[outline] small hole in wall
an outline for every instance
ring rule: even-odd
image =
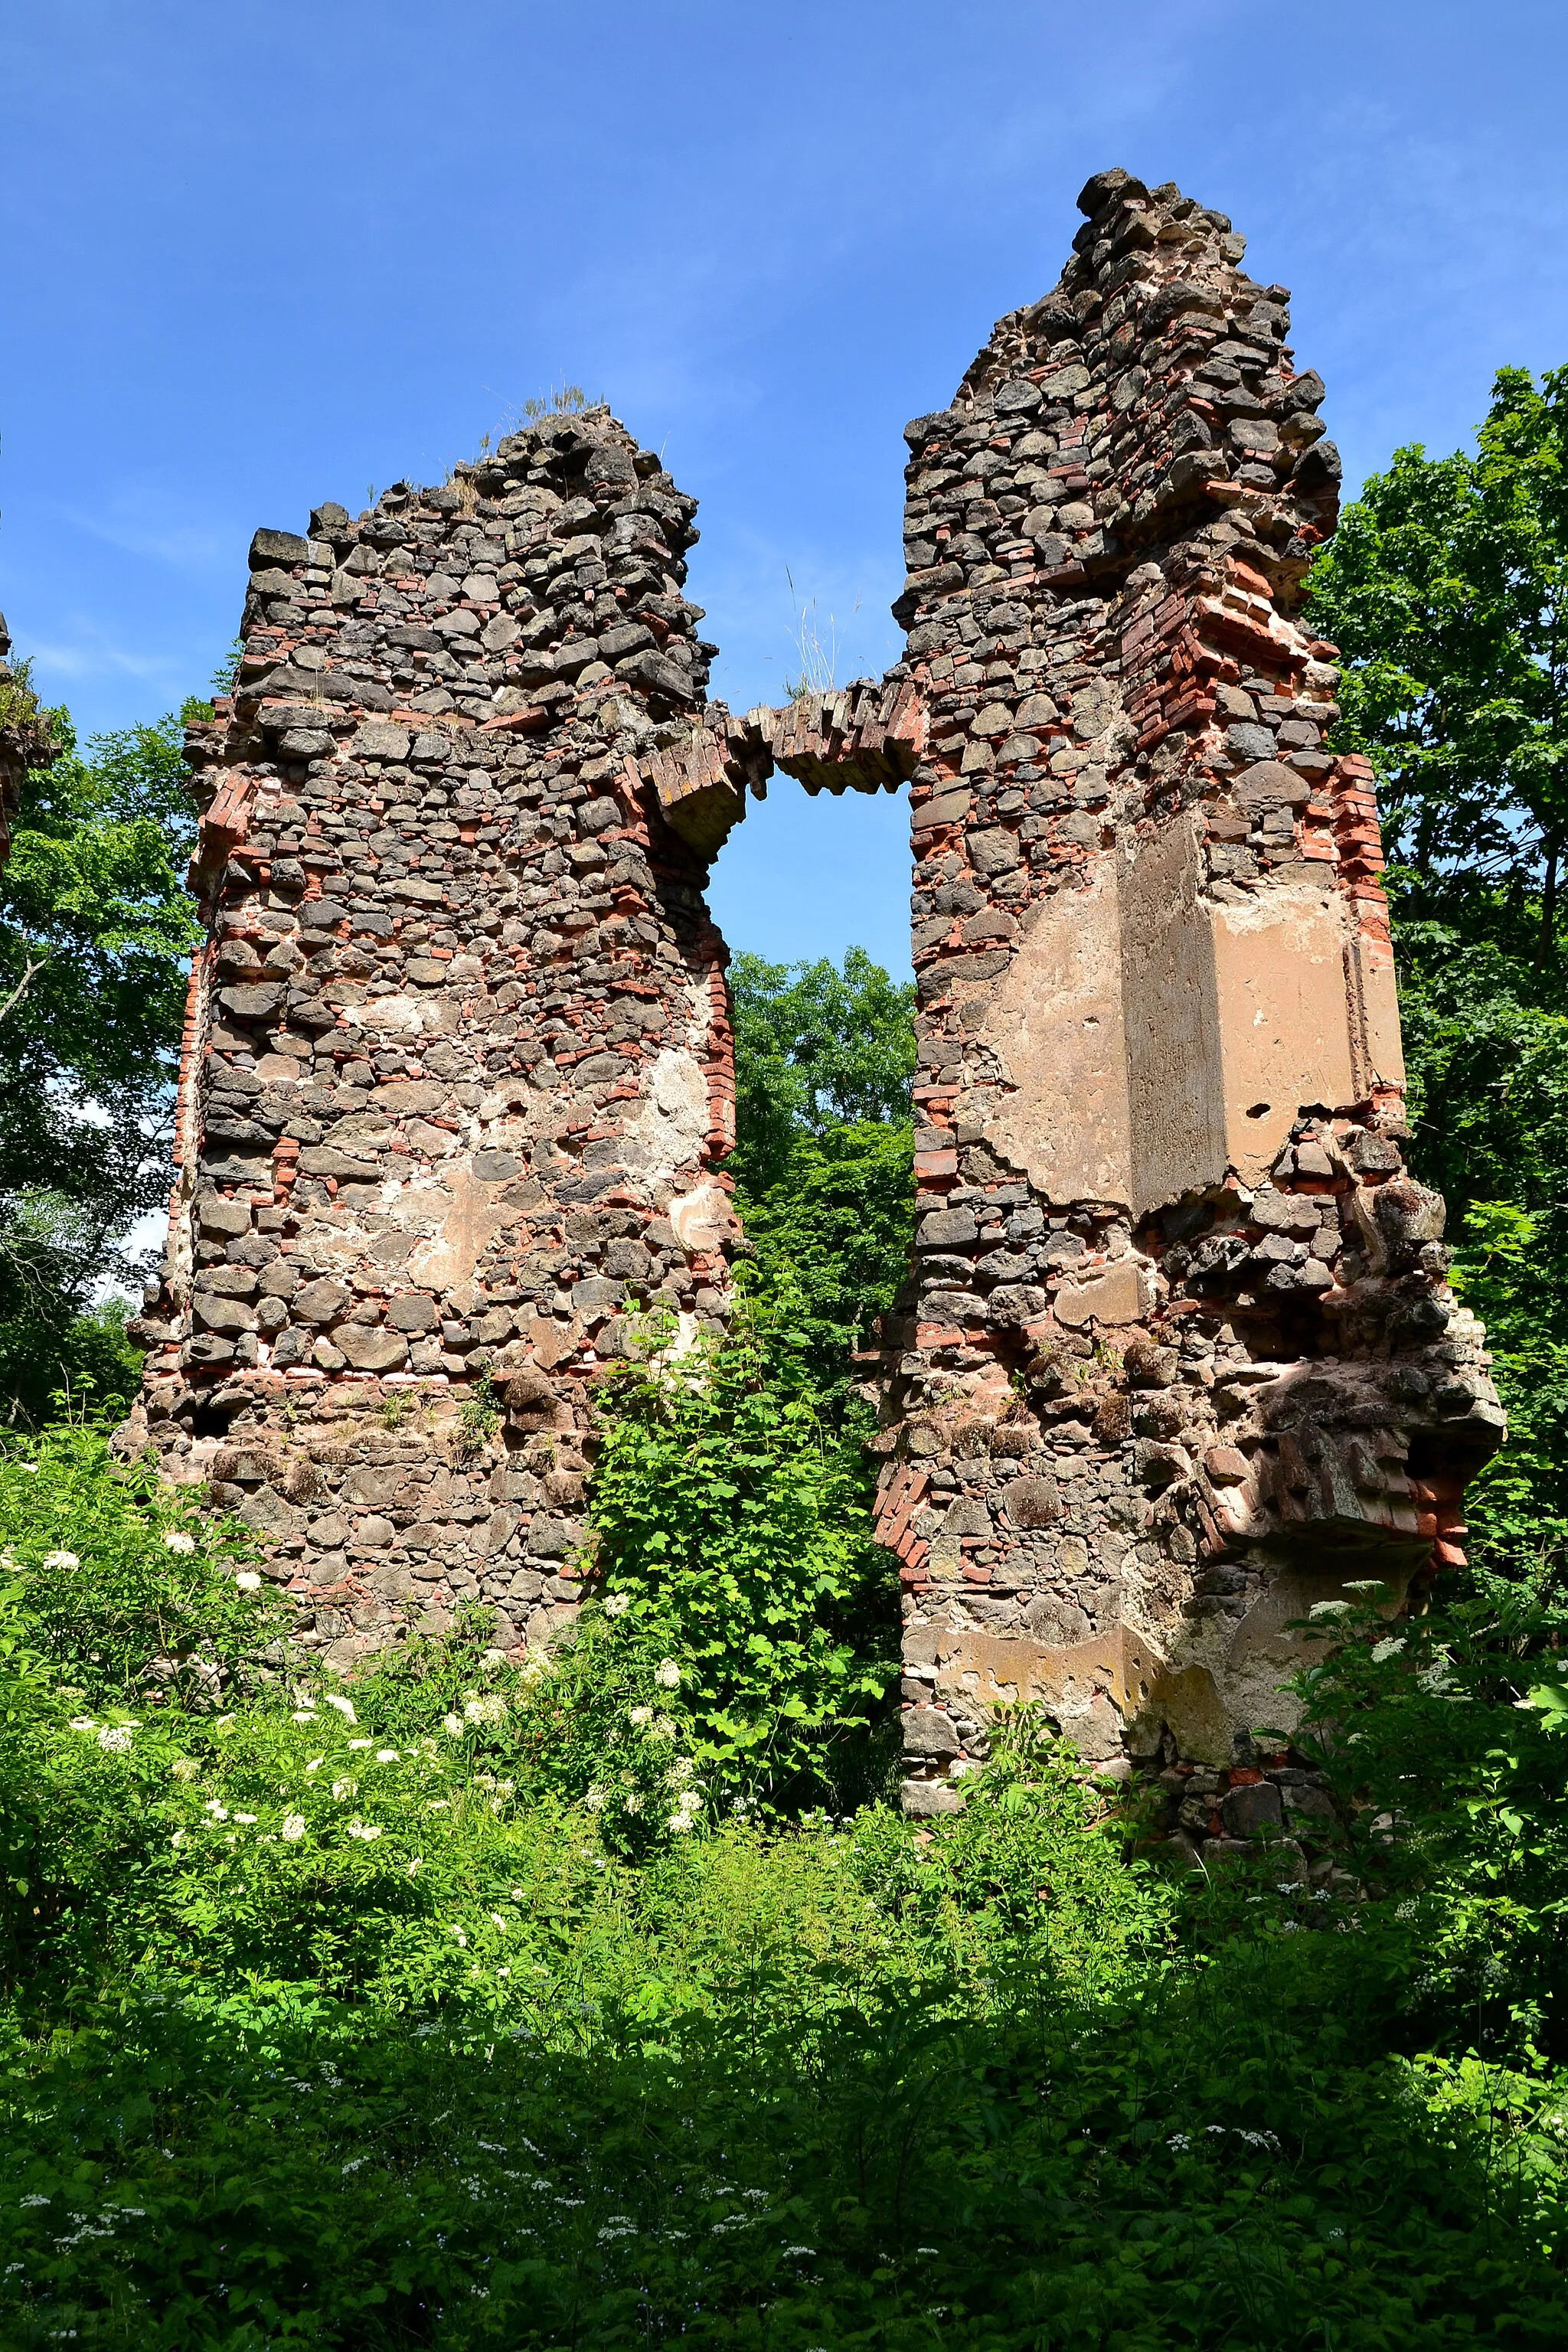
[[[1245,1115],[1251,1119],[1258,1119],[1268,1115],[1272,1107],[1267,1102],[1261,1102],[1250,1107]]]

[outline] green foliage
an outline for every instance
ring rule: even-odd
[[[472,1458],[481,1454],[500,1425],[501,1414],[489,1373],[484,1372],[476,1380],[459,1409],[458,1443],[460,1454],[466,1458]]]
[[[1343,681],[1342,741],[1369,751],[1377,772],[1390,861],[1411,870],[1425,896],[1418,912],[1436,913],[1444,898],[1502,885],[1517,915],[1527,895],[1536,898],[1537,945],[1542,959],[1553,952],[1559,875],[1568,820],[1568,369],[1547,373],[1539,390],[1525,370],[1500,370],[1476,454],[1429,459],[1419,446],[1398,450],[1387,473],[1372,477],[1312,568],[1310,612],[1314,625],[1338,643],[1352,667]]]
[[[40,751],[53,736],[57,714],[42,707],[33,684],[33,665],[30,657],[0,660],[0,728],[25,738],[31,738]]]
[[[913,1223],[912,1136],[908,1121],[865,1121],[826,1126],[820,1135],[801,1134],[794,1139],[779,1182],[760,1194],[739,1193],[738,1207],[754,1250],[758,1287],[763,1295],[788,1295],[788,1321],[826,1412],[839,1419],[848,1405],[856,1352],[874,1345],[876,1318],[892,1307],[909,1274]]]
[[[598,1570],[606,1585],[605,1617],[565,1712],[584,1711],[582,1741],[607,1760],[623,1739],[628,1700],[666,1718],[710,1807],[773,1810],[834,1799],[864,1769],[872,1714],[895,1673],[889,1647],[879,1656],[858,1636],[887,1579],[865,1519],[862,1474],[832,1433],[823,1427],[787,1294],[764,1311],[742,1307],[728,1338],[700,1338],[682,1355],[660,1334],[607,1383],[591,1506]],[[644,1775],[632,1764],[605,1785],[606,1807],[624,1815],[626,1792],[644,1801]]]
[[[102,1318],[79,1328],[95,1284],[118,1268],[119,1236],[167,1191],[162,1143],[169,1112],[189,956],[199,934],[175,865],[193,833],[193,815],[183,790],[179,722],[173,719],[97,739],[81,756],[65,714],[55,714],[63,756],[26,777],[0,890],[0,1402],[11,1421],[39,1422],[53,1391],[90,1375],[104,1395],[124,1392],[127,1350]]]
[[[899,985],[859,948],[847,950],[841,971],[826,960],[786,967],[744,952],[732,959],[730,972],[736,1048],[738,1147],[732,1163],[742,1192],[753,1199],[784,1180],[794,1145],[801,1135],[820,1138],[831,1126],[878,1121],[898,1125],[909,1118],[910,1087],[915,1066],[912,984]]]
[[[147,1696],[194,1706],[243,1685],[251,1661],[276,1641],[285,1623],[281,1606],[264,1592],[248,1528],[199,1510],[202,1490],[163,1487],[145,1463],[112,1471],[106,1439],[94,1429],[68,1425],[52,1429],[36,1443],[13,1439],[0,1449],[0,1569],[18,1578],[32,1637],[57,1674],[97,1706],[131,1704]]]
[[[1343,1721],[1349,1838],[1369,1899],[1318,1909],[1245,1872],[1208,1907],[1125,1854],[1115,1808],[1025,1709],[1005,1722],[964,1813],[921,1829],[877,1806],[845,1825],[768,1829],[712,1810],[636,1854],[613,1813],[563,1802],[559,1750],[607,1665],[626,1700],[664,1629],[642,1585],[556,1668],[489,1652],[479,1612],[342,1685],[267,1660],[272,1617],[234,1584],[231,1542],[74,1433],[0,1462],[0,1519],[19,1568],[0,1580],[0,2331],[7,2344],[252,2347],[287,2340],[363,2352],[692,2344],[783,2347],[1187,2347],[1550,2346],[1562,2336],[1563,2103],[1528,2047],[1549,2006],[1516,2015],[1515,1985],[1551,1975],[1551,1872],[1508,1877],[1492,1906],[1535,1905],[1540,1931],[1491,1945],[1512,1976],[1448,2037],[1458,2054],[1397,2055],[1410,2020],[1458,2017],[1481,1948],[1473,1931],[1409,1986],[1447,1832],[1378,1843],[1386,1780],[1412,1817],[1460,1748],[1472,1779],[1504,1721],[1532,1744],[1481,1827],[1488,1854],[1556,1837],[1562,1801],[1539,1763],[1566,1753],[1537,1627],[1514,1680],[1553,1699],[1520,1710],[1494,1692],[1468,1720],[1355,1744],[1378,1708],[1356,1676],[1386,1671],[1363,1647],[1318,1707]],[[651,1362],[628,1370],[632,1414],[689,1436],[701,1481],[713,1475],[703,1389],[741,1375],[687,1363],[685,1402]],[[145,1666],[181,1641],[235,1659],[220,1707],[192,1680],[148,1683]],[[651,1689],[689,1727],[704,1689],[698,1671]],[[650,1724],[636,1769],[667,1784],[673,1743]],[[44,1567],[68,1533],[80,1568]],[[750,1465],[767,1457],[741,1405]]]
[[[1419,446],[1398,450],[1387,473],[1372,477],[1311,571],[1311,619],[1347,656],[1338,744],[1368,751],[1376,769],[1393,897],[1416,1171],[1445,1192],[1457,1254],[1455,1285],[1486,1323],[1512,1433],[1508,1450],[1471,1491],[1472,1549],[1485,1566],[1538,1584],[1560,1572],[1568,1532],[1568,1007],[1555,949],[1559,875],[1568,813],[1568,493],[1562,467],[1568,424],[1568,372],[1548,373],[1539,389],[1522,370],[1501,370],[1476,452],[1431,460]]]
[[[1363,1605],[1319,1604],[1317,1630],[1335,1643],[1296,1683],[1307,1719],[1296,1740],[1321,1762],[1339,1797],[1347,1869],[1371,1899],[1367,1920],[1390,1978],[1407,1983],[1410,2024],[1434,2045],[1473,2049],[1522,2066],[1568,2054],[1568,1752],[1563,1742],[1568,1604],[1497,1579],[1487,1589],[1420,1616],[1391,1619],[1391,1596],[1370,1591]]]

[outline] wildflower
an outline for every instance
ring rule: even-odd
[[[644,1800],[641,1794],[634,1790],[626,1795],[624,1801],[624,1808],[626,1812],[635,1816],[642,1811],[644,1804]]]
[[[451,1738],[458,1738],[462,1736],[464,1728],[462,1719],[455,1713],[448,1712],[443,1718],[443,1727]]]
[[[174,1759],[171,1766],[172,1777],[183,1781],[194,1780],[199,1777],[200,1768],[195,1759],[182,1756]]]
[[[495,1725],[504,1721],[507,1710],[505,1700],[498,1694],[470,1695],[464,1702],[463,1714],[466,1720],[472,1723]]]
[[[203,1809],[213,1818],[215,1822],[224,1822],[228,1819],[227,1810],[216,1800],[207,1801]]]
[[[79,1556],[68,1550],[61,1549],[53,1551],[44,1556],[42,1565],[47,1569],[68,1571],[76,1570],[79,1565]]]
[[[617,1617],[626,1612],[630,1606],[630,1596],[623,1592],[615,1592],[606,1596],[604,1604],[605,1614],[611,1617]]]
[[[1309,1611],[1310,1617],[1314,1620],[1337,1617],[1348,1612],[1352,1603],[1342,1600],[1322,1601],[1313,1604]]]
[[[684,1810],[679,1810],[668,1816],[668,1828],[673,1832],[679,1833],[689,1832],[693,1826],[693,1814]]]
[[[1190,2151],[1191,2142],[1188,2135],[1178,2132],[1169,2137],[1166,2144],[1169,2148],[1178,2153]]]
[[[323,1694],[323,1703],[338,1711],[351,1723],[356,1722],[357,1718],[354,1708],[351,1701],[343,1696],[333,1693]]]
[[[415,1857],[406,1865],[406,1874],[412,1876],[417,1874],[423,1865],[422,1857]]]
[[[489,1915],[496,1926],[504,1932],[508,1927],[508,1923],[504,1916],[496,1912],[492,1912]]]
[[[661,1660],[654,1671],[654,1680],[662,1687],[672,1691],[679,1687],[681,1677],[680,1669],[673,1659],[667,1657]]]
[[[341,2172],[345,2176],[352,2174],[362,2168],[367,2159],[364,2155],[343,2162]]]
[[[466,1935],[460,1927],[454,1927],[451,1931],[453,1937],[459,1947],[466,1949],[468,1946],[468,1939]]]
[[[355,1819],[347,1825],[347,1834],[361,1841],[371,1842],[380,1838],[383,1832],[380,1825],[368,1825]]]
[[[331,1795],[335,1801],[342,1801],[356,1792],[357,1783],[353,1778],[343,1777],[333,1781],[331,1785]]]
[[[1405,1647],[1405,1637],[1392,1638],[1382,1639],[1373,1645],[1370,1654],[1373,1663],[1379,1664],[1402,1652]]]
[[[675,1759],[666,1779],[672,1785],[678,1785],[690,1780],[695,1770],[694,1763],[689,1758],[682,1757]]]
[[[173,1553],[190,1556],[196,1549],[195,1538],[184,1529],[172,1528],[165,1531],[163,1538],[165,1548]]]
[[[606,1801],[606,1791],[602,1785],[595,1784],[590,1787],[585,1795],[584,1803],[589,1811],[596,1812],[602,1811]]]
[[[289,1813],[285,1816],[281,1825],[280,1834],[284,1842],[297,1843],[304,1837],[306,1831],[305,1817],[297,1813]]]
[[[678,1735],[678,1726],[668,1715],[660,1714],[655,1717],[651,1728],[655,1736],[663,1740],[673,1741]]]
[[[32,2193],[18,2200],[23,2208],[47,2206],[51,2201],[48,2196],[38,2193]]]
[[[312,1723],[320,1719],[314,1709],[307,1707],[293,1711],[292,1720],[300,1724]]]
[[[130,1750],[132,1745],[131,1726],[121,1725],[103,1727],[98,1734],[98,1743],[102,1749],[111,1753],[124,1753]]]
[[[370,1738],[359,1738],[346,1743],[348,1750],[352,1752],[367,1750],[371,1748],[374,1743]]]
[[[69,1727],[79,1732],[89,1732],[96,1729],[96,1719],[89,1717],[71,1718]]]
[[[321,1766],[325,1760],[324,1756],[317,1756],[309,1761],[305,1768],[306,1776],[312,1776]]]
[[[254,1825],[257,1822],[258,1817],[253,1813],[240,1811],[237,1811],[233,1817],[236,1822],[247,1825]]]
[[[258,1572],[252,1570],[243,1570],[237,1573],[235,1580],[236,1586],[241,1591],[251,1592],[259,1589],[262,1580]]]
[[[637,1706],[628,1710],[628,1721],[635,1727],[643,1727],[652,1722],[654,1710],[649,1706]]]
[[[500,1671],[506,1662],[504,1650],[491,1647],[486,1650],[482,1654],[480,1662],[482,1667],[485,1671],[492,1673]]]
[[[399,1760],[399,1751],[395,1748],[382,1748],[376,1752],[375,1760],[382,1764],[388,1764]]]

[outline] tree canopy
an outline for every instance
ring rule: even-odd
[[[1539,387],[1523,369],[1500,370],[1476,450],[1432,459],[1419,444],[1397,450],[1387,472],[1372,476],[1312,570],[1310,617],[1345,656],[1341,741],[1370,754],[1378,776],[1388,856],[1422,894],[1422,912],[1500,888],[1511,921],[1523,919],[1527,899],[1537,955],[1554,954],[1568,804],[1568,368],[1547,373]]]
[[[1457,1286],[1485,1320],[1513,1432],[1509,1447],[1471,1492],[1474,1549],[1490,1569],[1530,1577],[1556,1573],[1568,1551],[1568,997],[1558,951],[1559,898],[1568,813],[1568,370],[1548,373],[1539,388],[1522,369],[1501,370],[1474,451],[1431,458],[1420,446],[1397,450],[1386,473],[1372,476],[1311,571],[1309,615],[1344,655],[1338,748],[1365,751],[1376,770],[1394,917],[1416,1166],[1447,1198]]]
[[[96,1286],[122,1267],[121,1244],[129,1227],[167,1191],[167,1134],[189,958],[200,935],[182,879],[195,820],[184,789],[178,717],[96,738],[81,751],[67,713],[53,713],[59,759],[27,775],[16,820],[11,857],[0,877],[0,1416],[37,1421],[52,1391],[71,1379],[125,1388],[136,1370],[115,1320],[87,1312]]]

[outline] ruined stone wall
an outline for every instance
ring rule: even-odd
[[[306,540],[258,534],[239,688],[193,751],[207,804],[197,866],[213,933],[193,982],[168,1283],[153,1316],[144,1423],[177,1475],[205,1476],[268,1531],[307,1637],[338,1661],[468,1596],[497,1605],[503,1641],[545,1639],[571,1612],[589,1387],[643,1303],[722,1319],[733,1086],[721,948],[700,897],[707,865],[775,768],[817,791],[910,789],[919,1036],[916,1265],[883,1337],[879,1534],[900,1563],[908,1804],[919,1812],[955,1807],[999,1699],[1042,1698],[1090,1759],[1163,1762],[1181,1832],[1210,1837],[1306,1803],[1300,1771],[1266,1780],[1247,1741],[1299,1655],[1288,1622],[1364,1575],[1402,1589],[1460,1556],[1462,1484],[1502,1433],[1478,1328],[1446,1286],[1441,1202],[1404,1171],[1398,1024],[1370,771],[1331,751],[1335,656],[1298,618],[1306,566],[1335,520],[1338,461],[1317,417],[1323,384],[1292,365],[1285,289],[1253,284],[1226,218],[1116,172],[1089,182],[1076,252],[1053,294],[1001,321],[949,407],[909,426],[907,656],[883,679],[738,716],[703,699],[707,654],[681,591],[692,504],[605,414],[545,423],[440,490],[396,489],[358,520],[321,508]],[[486,1375],[506,1401],[504,1427],[479,1429]]]
[[[1298,1654],[1285,1624],[1358,1575],[1405,1582],[1458,1555],[1461,1484],[1501,1433],[1477,1328],[1446,1287],[1441,1202],[1403,1172],[1398,1023],[1370,770],[1323,748],[1335,714],[1333,654],[1296,619],[1306,565],[1334,521],[1339,463],[1317,415],[1324,386],[1291,363],[1286,289],[1250,282],[1227,219],[1116,172],[1089,182],[1075,255],[1050,297],[1001,321],[950,408],[910,426],[906,672],[925,705],[927,751],[911,790],[920,1011],[918,1272],[890,1375],[880,1524],[905,1585],[907,1799],[919,1811],[958,1802],[954,1779],[985,1752],[988,1702],[1044,1697],[1089,1756],[1180,1754],[1258,1781],[1247,1728],[1281,1718],[1277,1685]],[[1230,1827],[1222,1776],[1192,1830]]]
[[[704,856],[666,822],[642,770],[702,698],[709,653],[682,593],[693,503],[605,413],[543,422],[439,488],[394,488],[360,518],[324,505],[304,536],[257,533],[237,688],[188,743],[204,814],[194,874],[211,934],[191,981],[166,1280],[136,1330],[150,1348],[143,1397],[127,1441],[153,1440],[175,1478],[204,1478],[268,1533],[271,1571],[296,1599],[300,1636],[342,1666],[405,1622],[439,1627],[460,1599],[494,1603],[503,1643],[543,1639],[574,1604],[588,1387],[639,1306],[668,1307],[691,1331],[722,1314],[732,1222],[717,1166],[732,1136],[733,1094],[721,948],[700,898]]]

